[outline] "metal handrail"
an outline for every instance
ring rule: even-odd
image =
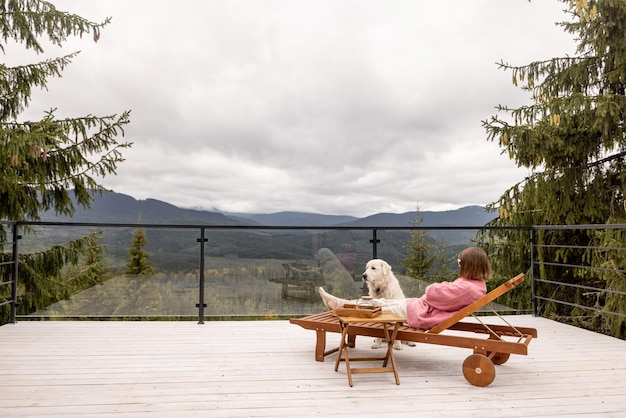
[[[456,231],[463,230],[478,231],[487,229],[500,230],[510,230],[514,229],[525,230],[529,227],[487,227],[483,225],[473,226],[405,226],[313,226],[291,225],[226,225],[178,223],[146,223],[92,222],[37,221],[20,221],[16,222],[0,221],[0,223],[11,226],[16,234],[19,228],[54,227],[68,228],[83,227],[97,228],[162,229],[197,230],[200,236],[197,240],[199,247],[198,269],[199,273],[198,282],[198,301],[196,305],[198,312],[198,323],[204,323],[206,303],[204,299],[205,281],[205,255],[204,246],[207,241],[206,235],[207,231],[224,230],[230,230],[235,231],[239,230],[310,231],[371,231],[370,245],[372,258],[378,258],[379,231],[410,231],[415,230],[438,231]],[[11,319],[15,322],[15,309],[17,305],[17,263],[16,261],[12,283],[13,288],[11,300],[12,308]],[[16,236],[13,252],[13,256],[17,259],[19,254],[17,244],[20,237]]]
[[[3,242],[2,245],[11,245],[11,257],[10,261],[5,261],[0,264],[1,267],[8,266],[11,270],[11,280],[7,280],[0,282],[0,287],[7,286],[11,286],[10,297],[8,300],[0,300],[0,307],[10,305],[11,309],[10,317],[13,324],[16,320],[17,298],[17,285],[19,260],[18,255],[18,240],[22,237],[18,235],[18,224],[14,222],[1,222],[11,227],[11,242]]]
[[[12,235],[11,250],[11,261],[3,262],[1,266],[11,265],[11,279],[0,283],[1,286],[11,285],[11,296],[9,301],[0,301],[0,306],[11,304],[11,318],[14,323],[16,318],[19,258],[19,229],[26,227],[55,227],[144,228],[196,230],[200,236],[197,240],[199,248],[198,268],[199,272],[198,291],[198,323],[204,323],[206,303],[204,299],[205,275],[205,247],[207,230],[225,230],[328,231],[371,231],[370,240],[372,258],[378,258],[378,244],[380,244],[380,231],[411,231],[415,230],[436,231],[473,230],[477,231],[494,230],[530,230],[529,246],[530,250],[530,275],[531,289],[531,302],[534,315],[540,316],[540,302],[548,302],[622,316],[622,313],[612,313],[592,307],[577,304],[548,297],[538,294],[538,284],[543,283],[557,286],[572,287],[592,292],[602,292],[606,294],[625,295],[624,292],[560,282],[552,278],[540,277],[539,272],[542,267],[611,271],[626,273],[626,269],[611,269],[596,266],[567,263],[558,263],[553,260],[538,260],[538,250],[553,248],[562,249],[626,251],[626,247],[604,247],[593,245],[537,244],[537,233],[541,231],[558,230],[581,230],[626,229],[626,224],[556,225],[521,226],[517,227],[475,226],[422,226],[418,225],[402,227],[398,226],[351,226],[253,225],[231,225],[136,223],[116,223],[41,221],[22,221],[18,222],[0,221],[1,224],[10,226]]]

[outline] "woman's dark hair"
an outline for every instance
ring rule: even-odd
[[[461,277],[475,279],[488,280],[491,276],[491,270],[488,257],[484,250],[477,247],[471,247],[465,249],[459,253],[458,257],[460,270],[459,275]]]

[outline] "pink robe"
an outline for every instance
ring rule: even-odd
[[[424,295],[419,298],[412,298],[407,301],[407,317],[409,326],[420,329],[429,329],[443,321],[462,309],[485,295],[487,290],[485,282],[481,280],[463,278],[459,278],[451,282],[444,282],[431,284],[427,287]]]

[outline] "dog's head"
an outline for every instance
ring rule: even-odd
[[[385,261],[381,259],[372,259],[366,263],[366,268],[362,276],[363,281],[369,286],[375,288],[380,288],[384,286],[388,281],[389,276],[391,272],[391,266]]]

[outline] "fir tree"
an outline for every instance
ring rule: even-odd
[[[521,167],[527,167],[532,173],[522,182],[510,188],[488,208],[499,211],[499,217],[491,224],[498,226],[622,223],[626,220],[624,193],[626,182],[626,126],[624,122],[626,107],[626,36],[626,1],[565,1],[567,13],[571,20],[557,23],[577,40],[576,55],[549,59],[519,66],[501,62],[498,66],[511,73],[513,83],[532,95],[532,104],[516,108],[498,106],[499,115],[483,122],[489,140],[498,141],[502,149]],[[527,252],[528,234],[520,231],[492,232],[487,243],[496,244],[490,253],[494,267],[508,276],[527,269],[530,258]],[[584,246],[606,240],[592,232],[570,230],[540,233],[539,244]],[[589,253],[571,248],[546,248],[538,254],[538,260],[565,260],[569,264],[584,264],[583,260],[591,258]],[[599,274],[579,269],[562,269],[557,272],[553,267],[543,267],[542,277],[556,277],[572,283],[595,283]],[[581,300],[587,296],[584,292],[567,290],[571,295],[562,295],[563,300]],[[557,315],[571,315],[571,307],[555,308]],[[621,282],[622,292],[626,283],[602,277],[608,285]],[[607,274],[615,278],[617,272]]]
[[[104,232],[100,231],[88,235],[85,240],[85,247],[80,261],[80,265],[73,266],[68,269],[67,276],[69,282],[74,282],[77,288],[84,289],[102,283],[112,277],[111,271],[104,261],[106,246],[99,243]]]
[[[423,279],[427,276],[436,257],[432,254],[433,242],[429,239],[427,231],[421,230],[411,230],[409,243],[404,246],[407,253],[406,257],[400,262],[406,269],[406,275],[414,278]],[[420,216],[419,207],[417,209],[416,219],[413,226],[419,226],[423,221],[423,217]]]
[[[149,260],[151,254],[145,251],[144,248],[148,243],[147,237],[143,228],[137,228],[131,242],[131,246],[128,250],[129,256],[126,263],[127,269],[126,273],[133,275],[149,275],[153,274],[153,267]]]
[[[105,190],[98,182],[96,178],[115,173],[117,164],[123,160],[121,150],[131,144],[118,141],[118,137],[124,135],[123,126],[129,122],[129,112],[100,117],[90,115],[73,118],[56,119],[54,109],[47,111],[40,120],[20,120],[20,115],[29,104],[32,91],[36,88],[46,89],[48,77],[61,77],[61,73],[79,53],[74,52],[61,57],[46,59],[35,63],[10,67],[0,64],[0,188],[0,218],[14,221],[29,220],[38,220],[40,211],[52,209],[58,214],[72,215],[75,209],[70,197],[72,191],[79,205],[87,207],[92,199],[92,192]],[[95,42],[99,39],[101,29],[110,22],[110,17],[101,23],[91,22],[79,16],[56,10],[50,2],[32,0],[17,0],[13,1],[0,1],[0,49],[4,52],[7,42],[14,41],[39,54],[44,53],[42,40],[47,40],[61,48],[70,36],[83,36],[91,33]]]
[[[70,198],[71,192],[80,206],[89,207],[94,192],[101,192],[106,189],[98,183],[98,178],[116,173],[117,164],[123,161],[121,151],[132,144],[117,140],[124,135],[123,126],[129,123],[129,111],[124,112],[119,115],[94,116],[85,112],[86,116],[57,119],[54,108],[46,112],[37,120],[25,120],[19,117],[31,102],[31,94],[34,89],[46,89],[49,77],[60,77],[62,72],[77,56],[77,51],[63,56],[43,59],[33,63],[14,66],[0,65],[0,219],[12,221],[39,220],[41,211],[52,210],[57,214],[72,215],[76,209]],[[97,42],[101,34],[101,29],[111,22],[110,17],[98,24],[77,15],[57,10],[50,2],[35,0],[0,1],[0,50],[5,54],[5,47],[11,41],[41,56],[46,41],[55,46],[63,47],[68,38],[89,35]],[[59,280],[62,268],[69,262],[76,263],[87,240],[81,239],[63,246],[56,246],[45,252],[20,255],[19,281],[28,299],[20,297],[20,312],[27,313],[74,292],[69,283],[54,286]],[[6,240],[6,230],[0,224],[0,240]],[[0,313],[0,322],[6,321],[6,310]]]
[[[452,264],[455,268],[459,268],[456,263],[458,253],[453,256],[454,260],[451,260],[447,253],[448,246],[443,236],[437,243],[433,243],[432,249],[433,261],[431,267],[432,274],[436,282],[437,281],[447,281],[456,279],[458,271],[451,267]]]

